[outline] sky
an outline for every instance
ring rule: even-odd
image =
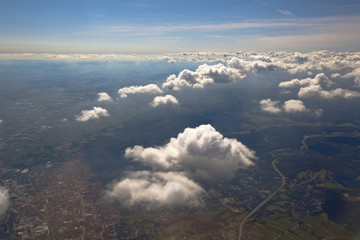
[[[115,0],[104,1],[96,0],[79,1],[65,0],[59,1],[29,0],[2,0],[0,11],[0,53],[127,53],[159,53],[189,51],[277,51],[281,50],[294,51],[308,51],[325,49],[336,51],[359,51],[360,27],[360,3],[355,0],[336,1],[332,0],[321,0],[317,1],[303,0],[290,1],[278,0],[273,1],[251,0],[228,0],[224,1],[204,0],[193,1],[187,0],[178,1],[152,0],[143,1]]]

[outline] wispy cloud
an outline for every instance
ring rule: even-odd
[[[240,22],[231,22],[215,24],[192,24],[188,23],[180,24],[162,24],[150,25],[142,24],[124,25],[120,24],[104,25],[92,25],[77,34],[89,37],[93,36],[98,37],[107,37],[111,36],[128,42],[129,38],[136,39],[142,43],[151,44],[160,44],[158,38],[162,39],[161,46],[173,43],[174,38],[181,38],[181,44],[199,48],[199,39],[205,40],[212,43],[212,48],[223,49],[238,46],[255,50],[309,50],[322,49],[354,51],[358,45],[360,29],[360,17],[347,17],[343,16],[333,17],[301,18],[294,18],[290,11],[278,9],[286,17],[291,17],[291,19],[281,19],[251,20]],[[203,40],[201,46],[204,47]]]
[[[251,46],[261,46],[261,49],[276,50],[295,50],[299,51],[321,49],[348,51],[356,51],[358,50],[360,35],[360,17],[329,17],[325,18],[299,19],[295,21],[304,24],[291,31],[283,31],[271,36],[266,34],[258,35],[257,37],[251,36],[245,36],[253,41],[250,42]]]
[[[294,16],[294,13],[293,13],[288,10],[286,10],[278,9],[278,12],[286,16]]]
[[[257,0],[253,0],[254,2],[259,3],[265,6],[269,6],[269,3],[268,3],[264,1]]]
[[[147,35],[149,34],[154,35],[175,32],[200,31],[208,32],[219,31],[223,32],[224,31],[232,30],[249,29],[274,28],[294,27],[298,26],[311,25],[311,22],[305,23],[298,20],[250,20],[252,21],[239,22],[235,22],[215,24],[178,24],[156,25],[142,25],[138,24],[128,25],[101,25],[91,26],[80,34],[107,34],[111,33],[116,34],[127,33],[125,34],[143,35]]]
[[[67,48],[66,53],[75,52],[87,53],[92,48],[93,52],[112,53],[122,52],[121,56],[117,54],[59,54],[55,56],[54,52],[60,51],[51,49],[40,51],[50,53],[39,56],[29,55],[0,54],[0,59],[39,58],[68,60],[73,59],[101,59],[105,60],[122,59],[131,59],[138,58],[128,53],[147,54],[153,54],[189,51],[197,52],[204,51],[232,51],[240,49],[245,49],[253,51],[312,51],[322,49],[334,51],[358,51],[360,35],[360,16],[348,16],[301,18],[284,16],[283,19],[271,20],[255,20],[239,22],[231,22],[215,24],[198,23],[158,24],[149,23],[128,25],[124,24],[95,24],[87,27],[76,33],[80,37],[89,39],[88,43],[81,45],[77,43],[64,43]],[[8,48],[0,44],[0,52],[9,53]],[[21,52],[15,42],[13,46],[14,52]],[[32,51],[41,53],[38,49]],[[29,52],[26,48],[23,52]]]

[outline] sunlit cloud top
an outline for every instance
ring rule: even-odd
[[[338,51],[355,51],[359,49],[360,31],[360,4],[356,0],[340,1],[270,1],[272,2],[250,0],[246,1],[175,1],[171,2],[162,0],[146,1],[97,1],[93,0],[85,1],[28,1],[22,0],[16,1],[4,0],[1,5],[0,12],[0,53],[14,54],[25,53],[114,53],[119,54],[144,53],[158,53],[188,51],[227,51],[242,50],[270,51],[274,50],[307,51],[323,49]]]

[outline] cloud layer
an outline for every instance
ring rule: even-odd
[[[85,110],[81,111],[81,112],[76,118],[76,120],[81,122],[85,122],[92,119],[98,119],[101,117],[108,117],[109,115],[107,110],[100,107],[93,107],[93,109],[91,110]]]
[[[125,98],[130,94],[144,93],[155,94],[159,94],[163,92],[156,84],[147,84],[149,85],[139,86],[135,86],[125,87],[118,90],[118,94],[119,94],[121,98]]]

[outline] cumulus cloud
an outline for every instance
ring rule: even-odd
[[[309,78],[298,80],[300,79],[294,79],[290,81],[281,82],[278,87],[287,88],[300,88],[298,95],[301,98],[319,98],[326,99],[343,98],[348,99],[360,97],[360,92],[350,90],[341,88],[338,88],[330,90],[325,90],[324,87],[329,87],[334,83],[323,73],[319,73],[313,78]],[[352,76],[352,74],[348,74],[342,77],[347,77]],[[339,75],[335,75],[335,77],[337,76]]]
[[[324,86],[329,86],[332,84],[333,84],[324,73],[319,73],[321,74],[317,74],[314,78],[309,78],[298,80],[300,79],[293,79],[290,81],[281,82],[279,85],[279,87],[286,88],[294,88],[298,87],[315,85]]]
[[[231,68],[237,69],[238,70],[244,74],[252,72],[269,71],[274,71],[278,70],[283,69],[283,68],[282,64],[273,62],[272,59],[267,56],[262,55],[258,55],[258,56],[252,58],[244,59],[234,57],[227,61],[228,66]]]
[[[112,101],[111,97],[105,92],[101,92],[97,94],[98,96],[98,101]]]
[[[353,71],[346,74],[341,78],[349,78],[353,77],[354,78],[354,82],[357,87],[360,87],[360,67],[353,70]]]
[[[295,100],[293,99],[285,101],[281,108],[280,105],[280,101],[273,101],[270,99],[264,99],[259,102],[262,110],[268,112],[276,114],[282,112],[283,110],[287,113],[291,113],[306,112],[308,111],[304,104],[301,100]],[[317,113],[316,113],[316,115],[322,115]]]
[[[239,58],[234,56],[227,60],[225,65],[221,63],[214,65],[202,64],[194,71],[192,71],[185,69],[176,76],[175,74],[170,75],[163,84],[161,87],[174,90],[179,90],[185,87],[202,88],[207,85],[217,83],[226,83],[233,82],[237,80],[245,78],[247,73],[256,73],[262,71],[267,71],[286,70],[287,68],[286,64],[279,61],[274,62],[269,56],[263,55],[259,55],[255,56],[244,56],[245,59]]]
[[[128,172],[126,176],[121,180],[113,183],[107,191],[107,197],[112,200],[118,202],[124,206],[128,207],[139,205],[149,208],[181,206],[185,206],[194,207],[201,206],[203,202],[202,198],[205,193],[204,189],[195,180],[209,181],[220,180],[230,180],[240,168],[246,168],[253,164],[255,158],[255,152],[249,149],[240,142],[235,139],[225,138],[210,125],[201,125],[195,128],[187,128],[175,138],[171,138],[169,142],[162,146],[145,148],[142,146],[135,146],[132,148],[127,148],[125,152],[125,157],[134,161],[141,162],[151,167],[151,171],[140,171]]]
[[[308,74],[309,72],[332,71],[341,71],[345,70],[347,71],[355,68],[359,66],[359,63],[357,59],[360,55],[357,53],[346,53],[338,52],[338,53],[326,51],[317,51],[313,52],[306,53],[290,52],[277,52],[269,53],[268,56],[275,65],[281,67],[278,69],[282,69],[287,71],[291,74]]]
[[[0,215],[4,214],[8,208],[10,204],[10,197],[8,191],[5,187],[0,186]]]
[[[151,104],[152,106],[156,107],[162,105],[168,105],[166,106],[173,105],[178,105],[179,103],[177,99],[173,96],[171,95],[167,95],[165,96],[158,96],[154,98]]]
[[[341,77],[341,74],[339,73],[333,73],[332,75],[331,73],[331,78],[337,78]]]
[[[267,112],[274,113],[279,113],[283,110],[279,107],[279,101],[273,101],[270,99],[264,99],[260,101],[260,106],[262,110]]]
[[[296,100],[292,99],[292,100],[285,101],[283,107],[284,111],[288,113],[293,113],[304,112],[308,111],[304,104],[301,100]]]
[[[235,139],[230,139],[225,137],[214,129],[211,125],[202,125],[195,128],[187,128],[175,138],[171,138],[169,142],[162,146],[145,148],[142,146],[135,146],[132,148],[127,148],[125,152],[125,157],[141,162],[158,170],[179,171],[184,171],[189,176],[197,179],[208,180],[214,180],[219,179],[226,180],[231,179],[240,168],[246,168],[252,164],[255,158],[255,152],[249,149],[240,142]]]
[[[309,53],[287,52],[253,53],[239,52],[235,54],[228,53],[224,54],[221,59],[218,53],[188,54],[183,55],[191,61],[210,61],[211,58],[216,56],[217,61],[224,62],[213,65],[202,64],[194,72],[186,69],[182,71],[177,75],[170,75],[162,85],[163,88],[178,90],[187,87],[202,88],[207,85],[217,83],[232,82],[246,77],[248,73],[257,73],[265,71],[286,71],[291,74],[305,74],[309,75],[323,71],[330,71],[334,72],[345,71],[353,71],[359,67],[360,70],[359,53],[338,53],[326,51],[318,51]],[[333,84],[323,73],[313,78],[301,79],[293,79],[292,81],[281,83],[281,87],[298,87],[310,85],[317,81],[323,81],[319,84]],[[360,78],[357,78],[356,83],[360,82]]]
[[[125,98],[129,95],[127,94],[147,93],[152,94],[159,94],[163,92],[156,84],[147,84],[149,85],[139,86],[135,86],[125,87],[118,90],[118,94],[119,94],[121,98]]]
[[[81,122],[85,122],[91,119],[98,119],[101,117],[108,117],[109,115],[107,110],[100,107],[93,107],[93,109],[91,110],[85,110],[81,111],[81,113],[76,118],[76,120]]]
[[[360,77],[356,77],[354,80],[355,86],[360,87]]]
[[[180,172],[158,172],[141,171],[129,173],[127,177],[116,183],[107,192],[107,196],[111,199],[119,202],[123,205],[129,207],[135,205],[142,204],[149,208],[183,206],[196,207],[202,205],[202,196],[204,192],[203,188]]]
[[[207,85],[217,83],[232,82],[245,77],[249,73],[256,73],[264,71],[286,71],[291,74],[303,74],[316,73],[321,71],[344,72],[351,72],[360,67],[360,62],[358,61],[360,54],[357,52],[340,52],[316,51],[307,53],[291,52],[272,52],[266,53],[244,52],[210,52],[182,53],[170,54],[166,56],[162,55],[130,55],[108,54],[78,54],[52,55],[46,54],[43,56],[47,58],[84,59],[100,59],[109,60],[113,59],[136,60],[161,60],[166,59],[170,62],[182,60],[203,63],[194,71],[185,69],[177,75],[170,75],[162,85],[162,88],[178,90],[185,87],[193,87],[202,88]],[[160,89],[153,85],[153,90],[149,90],[147,86],[137,86],[127,87],[119,90],[122,97],[126,97],[128,94],[150,92],[160,93]],[[211,62],[218,63],[214,65],[207,65]],[[360,81],[360,77],[356,82],[357,85]]]
[[[299,93],[298,91],[298,96],[302,98],[317,98],[328,99],[341,98],[350,99],[360,97],[360,92],[350,90],[346,89],[338,88],[328,91],[323,89],[321,86],[317,85],[310,85],[312,86],[304,87],[300,88]]]
[[[338,52],[338,53],[326,51],[317,51],[313,52],[306,53],[290,52],[277,52],[269,53],[269,57],[275,65],[280,67],[279,69],[285,70],[292,74],[307,74],[312,72],[327,71],[339,71],[353,69],[359,66],[359,62],[357,60],[359,54],[355,52],[356,53],[346,53]]]
[[[191,71],[187,69],[180,72],[177,77],[175,74],[170,75],[163,84],[161,87],[174,90],[179,90],[185,87],[202,88],[207,85],[217,83],[227,83],[232,82],[238,79],[241,79],[245,77],[245,75],[240,73],[237,69],[231,68],[220,63],[215,65],[211,65],[204,64],[199,66],[195,71]]]

